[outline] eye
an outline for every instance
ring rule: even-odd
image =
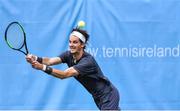
[[[74,44],[77,44],[79,42],[77,41],[73,41]]]

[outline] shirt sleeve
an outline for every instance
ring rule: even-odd
[[[83,59],[79,61],[79,63],[73,66],[75,70],[79,72],[80,75],[84,75],[97,73],[97,67],[93,59],[91,58],[83,58]]]
[[[64,63],[67,63],[68,58],[69,54],[69,52],[67,51],[63,53],[58,56],[61,60],[63,64]]]

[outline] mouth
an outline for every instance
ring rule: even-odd
[[[69,50],[74,51],[76,49],[71,49]]]
[[[72,51],[75,51],[77,49],[74,47],[70,47],[71,52]]]
[[[76,47],[70,46],[70,49],[76,49]]]

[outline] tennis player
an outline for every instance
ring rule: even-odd
[[[86,46],[86,44],[89,38],[89,36],[85,30],[80,29],[76,28],[77,29],[73,29],[70,35],[69,42],[69,46],[70,50],[65,52],[61,54],[57,57],[47,58],[49,57],[38,57],[34,55],[30,55],[30,54],[26,56],[26,60],[32,65],[32,67],[38,70],[41,70],[49,74],[58,78],[62,79],[70,77],[73,77],[83,85],[92,96],[97,106],[100,110],[119,110],[119,95],[118,91],[115,87],[104,75],[99,66],[93,57],[88,53],[84,50]],[[64,71],[50,67],[52,65],[60,64],[61,63],[65,63],[70,67],[65,70]]]

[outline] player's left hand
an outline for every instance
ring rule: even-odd
[[[36,60],[37,56],[31,54],[27,54],[25,58],[26,58],[26,61],[30,63],[31,65],[32,63],[32,62]]]
[[[38,70],[42,70],[43,68],[43,64],[40,63],[36,61],[33,61],[31,64],[33,68],[37,69]]]

